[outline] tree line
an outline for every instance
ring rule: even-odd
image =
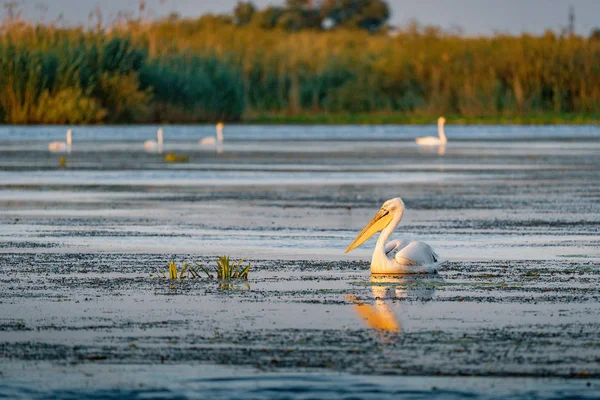
[[[270,114],[289,116],[309,114],[396,113],[419,116],[458,115],[467,117],[488,116],[514,116],[549,113],[598,114],[600,110],[600,39],[594,34],[587,37],[549,32],[543,35],[497,35],[486,37],[469,37],[414,23],[393,31],[386,24],[390,10],[382,0],[289,0],[283,8],[269,7],[259,10],[249,2],[239,2],[231,14],[184,19],[174,15],[158,20],[128,20],[105,29],[69,28],[12,21],[3,23],[0,33],[0,121],[7,123],[130,123],[236,121],[253,115]]]

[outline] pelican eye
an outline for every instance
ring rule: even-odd
[[[383,211],[382,209],[383,213],[381,216],[382,217],[383,217],[389,214],[389,211],[384,209]]]

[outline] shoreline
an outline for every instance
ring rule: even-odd
[[[223,121],[229,125],[417,125],[435,125],[438,115],[411,115],[395,113],[326,114],[328,113],[288,115],[273,113],[251,113],[236,121]],[[600,115],[588,114],[550,114],[511,116],[480,116],[474,117],[446,114],[445,116],[449,125],[505,125],[509,126],[548,125],[600,125]],[[87,126],[141,126],[168,125],[177,126],[212,125],[218,121],[204,121],[188,122],[166,121],[161,122],[151,121],[124,123],[54,124],[8,124],[0,122],[0,127],[17,126],[62,126],[66,125]]]
[[[271,113],[258,114],[250,113],[242,119],[241,123],[253,125],[265,124],[332,125],[350,125],[354,124],[365,125],[425,125],[434,124],[440,115],[414,115],[395,113],[332,114],[309,114],[287,115]],[[462,125],[597,125],[600,121],[599,116],[591,114],[541,114],[514,116],[482,116],[472,117],[449,114],[445,116],[449,124]]]

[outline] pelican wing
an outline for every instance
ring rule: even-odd
[[[393,217],[387,210],[381,209],[369,223],[365,227],[357,236],[355,239],[345,251],[347,253],[352,250],[359,246],[367,240],[376,233],[382,230],[392,221]]]
[[[386,256],[393,259],[397,253],[403,249],[411,243],[411,241],[405,240],[393,240],[388,242],[387,242],[385,246],[385,250]]]
[[[400,245],[400,241],[396,240],[393,240],[386,243],[385,246],[384,251],[389,258],[390,254],[394,254],[397,250],[398,252],[398,248]]]
[[[429,245],[423,242],[413,241],[395,254],[395,260],[399,265],[416,266],[430,265],[435,263],[439,260],[439,256],[435,252]]]

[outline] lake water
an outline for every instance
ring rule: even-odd
[[[587,257],[599,257],[595,244],[599,218],[597,211],[600,157],[600,126],[446,126],[450,143],[443,147],[418,147],[412,139],[436,133],[432,126],[226,126],[222,152],[196,144],[199,137],[215,133],[213,126],[165,126],[165,150],[189,156],[189,163],[164,163],[164,154],[146,153],[141,146],[144,139],[152,138],[158,127],[75,127],[73,150],[67,157],[67,168],[59,168],[59,155],[47,152],[47,142],[61,139],[66,127],[0,127],[0,200],[4,219],[20,218],[20,223],[4,229],[13,242],[25,241],[54,246],[52,251],[87,248],[90,252],[100,250],[223,253],[255,257],[339,259],[348,242],[386,199],[401,196],[408,207],[399,231],[405,236],[433,243],[448,259],[535,259],[579,253]],[[369,258],[370,246],[364,246],[351,254],[349,258]],[[528,247],[518,245],[524,232],[529,234]],[[93,236],[76,234],[91,229],[97,231]],[[163,232],[178,233],[173,238],[164,237]],[[574,252],[573,243],[583,245]],[[232,249],[229,240],[237,242]]]
[[[156,137],[157,126],[74,127],[71,154],[48,153],[47,142],[63,139],[67,127],[0,127],[0,395],[10,398],[145,397],[269,398],[533,398],[598,398],[600,391],[600,126],[446,126],[447,146],[420,148],[413,139],[436,134],[435,126],[226,126],[222,147],[200,147],[198,139],[215,133],[213,126],[164,126],[164,153],[146,153],[142,143]],[[407,209],[395,237],[427,241],[445,261],[439,275],[414,281],[397,278],[374,280],[367,271],[374,238],[347,255],[343,251],[386,199],[402,196]],[[147,278],[171,260],[210,263],[221,253],[253,262],[249,285],[229,291],[207,281],[186,281],[173,288],[165,281]],[[167,151],[189,157],[186,163],[165,162]],[[385,333],[377,324],[395,328]]]

